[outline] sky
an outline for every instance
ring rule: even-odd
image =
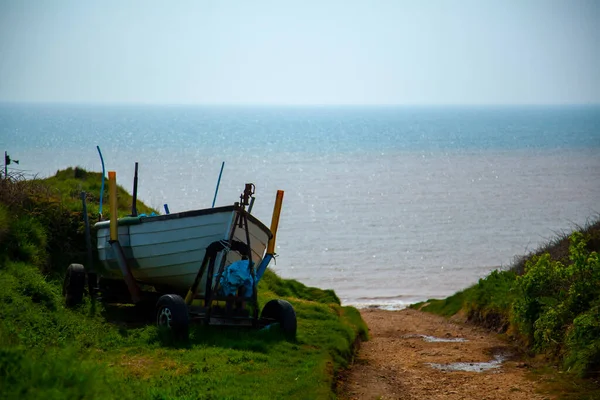
[[[600,0],[511,0],[345,1],[221,1],[124,1],[0,0],[0,102],[134,103],[153,104],[289,104],[312,105],[346,104],[455,105],[600,103]]]

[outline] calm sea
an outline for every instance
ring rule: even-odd
[[[297,279],[308,285],[334,289],[345,304],[362,306],[377,304],[393,309],[425,298],[445,296],[470,285],[495,268],[508,266],[516,255],[527,253],[562,230],[569,230],[600,213],[600,106],[538,107],[418,108],[402,107],[222,107],[49,105],[16,105],[0,104],[0,147],[21,163],[16,168],[45,177],[64,167],[77,165],[100,172],[101,166],[95,146],[100,144],[108,169],[116,170],[119,183],[131,188],[135,160],[140,162],[139,198],[157,209],[168,203],[171,212],[210,207],[221,162],[226,161],[217,206],[236,202],[245,182],[256,183],[257,199],[253,212],[268,225],[277,188],[286,190],[277,243],[278,259],[273,268],[283,277]]]

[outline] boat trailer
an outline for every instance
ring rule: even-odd
[[[234,204],[241,209],[236,215],[234,224],[245,231],[245,242],[232,239],[215,241],[208,246],[193,283],[184,298],[181,293],[162,293],[155,291],[144,291],[134,277],[118,237],[116,172],[108,171],[111,214],[110,227],[110,244],[123,277],[122,281],[104,278],[95,270],[92,255],[90,225],[88,219],[85,192],[81,194],[83,209],[88,255],[87,259],[88,269],[80,264],[72,264],[68,267],[63,286],[63,293],[67,306],[75,306],[82,301],[87,279],[89,296],[97,300],[130,304],[155,304],[156,323],[158,327],[170,331],[176,339],[187,340],[189,333],[189,324],[194,323],[212,325],[259,328],[277,324],[287,338],[295,338],[297,327],[296,314],[291,304],[285,300],[277,299],[268,301],[259,314],[257,285],[268,265],[275,255],[275,242],[284,191],[279,190],[276,197],[270,230],[273,236],[269,240],[266,253],[259,265],[255,268],[251,253],[250,236],[246,207],[253,207],[254,184],[246,184],[239,203]],[[226,255],[229,251],[237,252],[247,263],[252,282],[251,294],[241,286],[234,294],[224,295],[220,283],[226,267]],[[202,279],[206,274],[206,281],[203,294],[199,294]],[[217,259],[222,260],[218,266]]]

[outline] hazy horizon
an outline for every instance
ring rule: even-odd
[[[0,100],[0,105],[36,105],[91,106],[154,106],[177,107],[273,107],[292,108],[296,107],[301,108],[305,107],[310,108],[333,108],[337,107],[360,108],[432,108],[488,108],[521,107],[525,108],[546,107],[600,107],[600,102],[578,103],[559,102],[553,103],[445,103],[341,103],[328,103],[324,104],[314,103],[167,103],[104,101],[106,102],[94,101],[43,101],[21,100],[12,101],[6,100]]]
[[[600,105],[600,2],[592,0],[460,1],[433,0],[429,2],[393,1],[280,2],[264,0],[249,3],[243,2],[183,1],[171,4],[158,1],[53,1],[0,1],[0,102],[25,103],[275,106],[419,106]]]

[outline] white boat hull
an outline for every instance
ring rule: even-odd
[[[232,239],[246,243],[245,229],[235,225],[237,214],[244,213],[248,218],[252,259],[256,267],[263,259],[267,244],[272,235],[268,228],[257,219],[236,206],[228,206],[152,217],[126,218],[119,221],[118,238],[124,251],[127,262],[135,279],[141,283],[154,286],[160,292],[186,293],[194,281],[203,261],[206,249],[212,242]],[[98,256],[103,266],[102,277],[110,279],[122,279],[123,277],[110,244],[110,236],[109,221],[96,223]],[[232,251],[227,253],[225,266],[240,259],[240,255]],[[205,275],[199,287],[202,296],[205,286]],[[216,265],[221,265],[222,259],[220,255],[216,261]]]

